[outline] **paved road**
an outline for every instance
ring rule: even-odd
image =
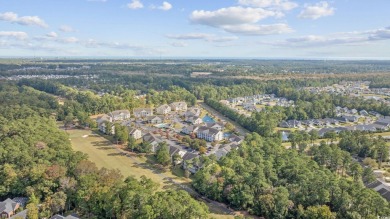
[[[221,114],[221,113],[215,110],[203,102],[201,102],[199,103],[202,108],[203,108],[207,111],[211,113],[215,116],[220,119],[231,123],[235,126],[237,130],[242,136],[246,136],[246,134],[251,133],[246,129],[244,128],[234,121]]]

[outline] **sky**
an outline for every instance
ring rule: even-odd
[[[180,58],[251,58],[332,59],[390,59],[390,0],[334,0],[330,1],[312,0],[0,0],[0,57],[100,57],[163,58],[175,57]]]

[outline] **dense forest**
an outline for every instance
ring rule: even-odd
[[[209,164],[195,174],[193,185],[200,193],[210,198],[228,203],[233,208],[247,210],[251,213],[269,218],[372,218],[389,215],[390,211],[389,203],[374,191],[363,187],[361,174],[351,179],[338,176],[324,165],[303,154],[299,154],[294,150],[287,150],[282,147],[278,138],[264,138],[256,134],[251,134],[246,137],[245,141],[237,151],[233,151],[216,163]],[[349,174],[353,175],[354,167],[350,167]],[[348,165],[360,165],[352,162]]]

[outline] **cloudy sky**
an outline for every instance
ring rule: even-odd
[[[330,1],[312,0],[138,0],[0,0],[0,56],[81,56],[128,57],[225,57],[248,58],[281,58],[374,59],[390,59],[390,0],[334,0]]]

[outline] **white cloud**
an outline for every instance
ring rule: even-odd
[[[240,0],[237,2],[241,5],[253,7],[264,8],[274,8],[276,9],[288,11],[293,9],[297,7],[298,5],[297,3],[289,1],[290,0]]]
[[[67,43],[75,43],[80,42],[78,41],[80,40],[75,37],[69,37],[67,38],[59,39],[60,42]]]
[[[19,17],[18,14],[17,14],[13,12],[6,12],[4,13],[0,13],[0,20],[27,26],[37,26],[45,28],[46,28],[49,26],[45,23],[46,22],[37,16],[25,16]]]
[[[199,10],[193,11],[189,19],[194,23],[206,25],[216,27],[227,25],[238,25],[246,23],[255,23],[259,21],[268,17],[274,17],[281,16],[281,14],[277,12],[267,10],[260,8],[255,8],[234,7],[222,8],[218,10],[214,11],[209,11]]]
[[[75,30],[70,26],[66,25],[62,25],[59,29],[60,31],[65,32],[75,32]]]
[[[28,34],[24,32],[14,31],[0,31],[0,37],[4,37],[14,39],[22,40],[26,40],[28,38]]]
[[[168,38],[180,40],[203,40],[209,42],[225,42],[232,41],[238,39],[238,37],[234,36],[217,36],[213,34],[201,33],[187,33],[189,34],[173,35],[167,35],[166,37]]]
[[[196,24],[200,24],[223,29],[228,32],[235,33],[251,35],[257,35],[278,34],[291,32],[293,30],[286,24],[278,24],[262,25],[258,24],[259,21],[269,17],[274,17],[278,18],[283,16],[283,13],[277,11],[267,10],[260,8],[240,7],[236,7],[222,8],[218,10],[214,11],[207,11],[201,10],[197,11],[193,11],[190,17],[191,22]]]
[[[159,7],[158,8],[158,9],[166,11],[171,9],[172,7],[172,5],[168,2],[164,1],[162,5]]]
[[[308,19],[312,19],[314,20],[322,17],[329,16],[333,15],[335,10],[334,8],[330,7],[330,6],[327,1],[322,1],[318,3],[313,5],[307,4],[305,5],[303,11],[297,16],[300,18]]]
[[[57,38],[58,36],[59,35],[55,32],[50,32],[46,34],[47,37],[52,38]]]
[[[225,29],[226,31],[236,33],[248,35],[265,35],[278,34],[289,33],[293,31],[287,24],[279,23],[280,24],[262,25],[244,24],[240,25],[226,26]]]
[[[183,42],[173,42],[169,44],[174,47],[186,47],[189,45]]]
[[[132,0],[132,2],[127,4],[127,7],[130,9],[135,9],[133,10],[137,9],[140,9],[144,7],[144,6],[140,0]]]
[[[353,32],[349,32],[335,33],[327,35],[319,36],[321,35],[310,35],[292,38],[287,39],[283,41],[275,42],[265,42],[262,44],[269,44],[277,46],[294,47],[320,47],[338,45],[350,45],[363,44],[371,42],[378,41],[390,40],[390,29],[386,28],[381,28],[379,29],[359,32],[357,31]]]

